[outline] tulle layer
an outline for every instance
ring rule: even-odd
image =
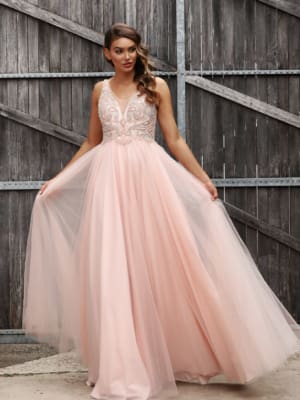
[[[296,351],[298,340],[293,330],[297,329],[297,324],[263,279],[220,200],[213,201],[203,184],[171,157],[154,141],[133,140],[128,144],[120,144],[113,140],[97,146],[84,155],[57,177],[42,195],[37,194],[33,208],[27,245],[23,325],[25,331],[63,351],[75,348],[89,371],[88,381],[96,382],[91,394],[95,399],[105,399],[113,396],[117,399],[146,399],[160,395],[177,395],[176,380],[207,383],[212,376],[223,374],[229,380],[242,383],[250,382],[277,367]]]

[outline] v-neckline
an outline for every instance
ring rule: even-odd
[[[112,96],[115,99],[118,106],[118,108],[122,116],[125,116],[125,114],[133,97],[136,96],[139,91],[134,92],[131,96],[128,97],[128,100],[125,108],[123,112],[120,105],[120,101],[121,99],[117,96],[116,95],[112,89],[110,83],[110,79],[107,79],[107,85]]]

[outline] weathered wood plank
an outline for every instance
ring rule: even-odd
[[[10,273],[9,285],[10,293],[9,326],[12,328],[17,328],[21,326],[22,318],[22,306],[23,284],[23,270],[24,266],[27,237],[28,222],[33,199],[33,192],[9,192],[10,198],[8,203],[9,225],[9,247],[10,253],[7,263]]]
[[[257,118],[257,113],[251,110],[247,110],[244,114],[245,147],[244,149],[245,161],[245,173],[247,177],[255,178],[257,171],[257,128],[256,124]],[[244,68],[255,68],[255,35],[253,31],[253,26],[255,26],[256,8],[256,2],[250,2],[245,0],[245,29],[244,56]],[[257,230],[247,226],[245,234],[245,242],[254,259],[257,263],[258,257],[258,245],[257,247],[258,234]],[[252,188],[248,187],[245,189],[246,197],[245,211],[256,217],[258,212],[257,195],[258,188]],[[256,78],[249,77],[244,79],[245,81],[245,87],[246,93],[252,97],[257,98],[257,85]]]
[[[0,195],[0,219],[1,223],[0,236],[1,249],[0,256],[0,318],[0,328],[5,328],[9,326],[9,311],[10,303],[9,280],[9,270],[7,267],[7,261],[10,255],[8,242],[9,236],[7,233],[9,229],[9,215],[7,211],[7,206],[9,199],[9,194],[1,192]],[[7,167],[9,164],[9,152],[7,151],[8,137],[7,131],[8,121],[4,118],[0,117],[1,146],[0,147],[0,157],[1,161],[0,166],[0,180],[6,180],[8,172]],[[2,228],[6,227],[6,229]]]
[[[0,311],[0,328],[6,328],[10,326],[9,316],[10,304],[10,290],[9,286],[10,278],[9,269],[7,266],[9,258],[10,260],[9,241],[9,236],[8,234],[10,226],[10,216],[7,210],[7,206],[9,203],[10,193],[6,192],[0,194],[0,219],[2,228],[0,231],[0,241],[1,245],[0,262]]]
[[[103,6],[102,1],[96,0],[91,0],[92,4],[92,27],[93,31],[99,32],[101,33],[102,28],[103,30],[104,22],[103,10],[102,8]]]
[[[30,72],[38,72],[39,68],[38,61],[38,24],[40,23],[32,18],[28,18],[27,22],[28,26],[28,32],[27,30],[28,38],[28,43],[31,43],[28,47],[28,68]],[[28,79],[28,113],[35,117],[39,117],[39,81],[36,79]]]
[[[113,5],[113,10],[112,17],[114,21],[125,21],[126,17],[126,12],[125,1],[123,0],[114,0]],[[151,19],[153,22],[154,24],[155,22],[155,20]],[[153,7],[150,8],[153,9]]]
[[[45,72],[49,71],[49,59],[50,55],[49,42],[49,30],[51,26],[47,24],[39,23],[38,30],[38,63],[40,72]],[[39,118],[45,121],[49,121],[50,117],[50,104],[49,83],[45,80],[39,80]]]
[[[62,29],[87,40],[103,46],[104,42],[104,35],[93,30],[85,27],[82,25],[40,8],[23,0],[0,0],[0,4],[13,9],[20,12]],[[155,57],[149,56],[150,60],[155,64],[157,69],[159,70],[176,71],[175,67]],[[75,2],[70,2],[71,5],[77,3]]]
[[[93,87],[97,80],[96,78],[88,80],[82,80],[81,99],[79,106],[81,107],[82,113],[80,116],[81,120],[81,130],[75,129],[77,131],[84,132],[88,132],[88,127],[91,108],[91,98]],[[94,57],[93,56],[93,46],[92,44],[89,46],[81,46],[81,69],[85,71],[93,70]],[[85,3],[85,1],[82,5],[83,10],[82,15],[82,19],[81,23],[86,26],[92,26],[92,2]]]
[[[234,52],[234,26],[232,22],[234,19],[234,0],[222,0],[220,8],[220,12],[222,15],[222,27],[221,40],[223,52],[223,63],[224,69],[235,69],[233,56]]]
[[[61,126],[71,131],[72,127],[72,93],[71,89],[72,85],[72,79],[63,79],[61,83]],[[61,58],[61,71],[66,72],[72,70],[72,35],[68,32],[63,31],[61,37],[61,44],[60,48]]]
[[[214,33],[212,38],[213,54],[213,68],[215,69],[219,69],[223,68],[223,53],[222,44],[223,46],[222,37],[222,24],[223,26],[222,14],[220,8],[220,2],[212,2],[212,15],[213,31]],[[222,5],[223,1],[221,1]]]
[[[251,227],[259,230],[263,234],[283,244],[284,245],[289,247],[298,252],[300,252],[300,240],[293,236],[276,227],[271,225],[240,209],[224,201],[224,205],[229,214],[231,218],[237,219],[239,221]]]
[[[46,10],[22,0],[0,0],[0,4],[37,19],[72,33],[95,43],[99,44],[103,44],[104,36],[100,33],[98,33],[75,22],[62,17],[52,12]],[[71,5],[77,3],[79,2],[77,1],[71,3]]]
[[[60,87],[61,83],[61,79],[52,79],[51,82],[47,82],[49,86],[49,122],[57,125],[61,125],[61,107],[62,109],[61,100]],[[57,72],[61,71],[61,54],[60,50],[61,42],[61,32],[54,27],[49,26],[49,44],[50,49],[49,60],[49,68],[50,72]]]
[[[62,126],[62,107],[61,84],[64,80],[58,79],[46,80],[49,102],[49,118],[47,121],[58,126]],[[49,72],[58,72],[62,70],[62,63],[61,42],[61,38],[63,31],[54,26],[49,26]],[[47,151],[45,155],[45,160],[47,164],[47,169],[52,176],[53,176],[58,165],[60,165],[62,157],[61,153],[64,152],[67,146],[62,146],[55,140],[48,141]],[[44,7],[56,14],[62,15],[65,13],[66,3],[58,0],[43,0]],[[88,43],[87,46],[88,48],[91,43]]]
[[[11,51],[11,49],[16,49],[18,45],[17,42],[17,30],[18,32],[17,23],[17,13],[9,9],[7,16],[7,27],[10,27],[7,30],[7,38],[6,42],[7,48],[6,50],[7,54],[7,61],[6,59],[7,67],[7,71],[12,73],[17,72],[18,62],[18,55],[16,51]],[[7,104],[12,107],[18,108],[18,99],[17,80],[13,79],[7,81]]]
[[[9,279],[10,281],[9,270],[7,267],[7,261],[10,255],[8,242],[9,238],[7,231],[9,228],[9,215],[7,211],[7,206],[9,198],[9,193],[0,193],[0,221],[1,225],[0,236],[0,244],[1,248],[0,257],[0,328],[5,328],[9,326],[10,293],[9,288]],[[7,70],[7,52],[9,52],[8,36],[10,28],[9,25],[9,17],[12,13],[7,9],[0,7],[0,39],[1,43],[0,60],[0,73],[5,73]],[[1,135],[0,158],[0,179],[3,180],[7,179],[9,160],[9,152],[6,150],[9,139],[7,129],[8,123],[7,119],[0,117],[0,131]],[[0,102],[7,102],[7,82],[3,80],[0,84]]]
[[[17,49],[18,59],[18,72],[22,73],[29,72],[28,48],[27,29],[27,16],[19,13],[17,15],[17,39],[18,45]],[[18,109],[24,112],[28,112],[28,80],[18,80],[17,82],[18,92],[17,97],[18,95]]]
[[[300,128],[300,118],[290,113],[273,106],[261,101],[224,86],[214,82],[202,77],[188,76],[190,77],[186,77],[186,82],[216,95],[224,98],[248,108],[266,115],[283,122],[287,124],[295,127]]]
[[[300,20],[295,18],[289,18],[288,27],[289,30],[288,35],[288,44],[289,66],[290,68],[295,66],[300,68]],[[289,82],[289,86],[288,90],[289,96],[289,112],[293,113],[299,116],[300,114],[300,77],[294,76],[288,78]]]
[[[73,79],[71,83],[71,89],[72,95],[71,99],[72,113],[72,130],[80,132],[84,131],[83,130],[83,114],[84,110],[83,109],[82,101],[83,79]],[[72,39],[72,71],[80,71],[82,66],[82,61],[81,52],[84,45],[81,39],[74,36]]]
[[[32,128],[36,130],[44,133],[58,138],[66,142],[72,143],[80,146],[85,139],[85,136],[81,135],[80,134],[60,127],[50,123],[34,117],[30,115],[2,104],[0,104],[0,114],[1,116]]]
[[[201,20],[199,21],[195,20],[195,24],[201,24],[201,69],[214,70],[213,59],[213,48],[214,36],[213,22],[212,17],[213,19],[212,8],[212,1],[208,0],[202,0],[201,13]],[[194,39],[193,48],[195,48],[198,41],[197,35]],[[199,3],[195,2],[197,7]]]
[[[231,163],[233,164],[232,175],[229,177],[246,177],[245,162],[245,157],[241,156],[244,155],[246,142],[245,137],[245,126],[244,121],[245,115],[248,111],[241,112],[240,107],[235,107],[232,115],[234,130],[233,140],[232,142],[233,150]],[[245,15],[245,4],[244,0],[238,2],[234,2],[233,27],[234,37],[233,62],[240,70],[244,67],[244,57]],[[246,190],[243,188],[238,188],[227,189],[226,200],[237,207],[244,210],[246,207]],[[245,91],[244,87],[246,82],[244,77],[236,77],[231,81],[237,91],[241,92]],[[236,221],[235,225],[240,235],[245,242],[246,240],[246,226],[238,221]]]
[[[266,69],[267,67],[267,60],[266,56],[267,52],[267,26],[266,21],[267,17],[266,13],[267,7],[258,2],[255,2],[255,23],[254,27],[255,45],[255,68]],[[257,173],[258,177],[268,177],[268,140],[269,118],[265,117],[265,115],[258,113],[256,117],[256,129],[257,151]],[[262,234],[258,230],[257,235],[257,262],[261,272],[267,281],[270,282],[269,274],[267,270],[268,266],[268,256],[270,245],[270,240],[267,236]],[[267,221],[268,209],[268,188],[260,187],[257,190],[256,208],[257,207],[256,217],[265,221]],[[265,77],[256,76],[256,88],[257,98],[262,101],[267,101],[267,86]]]
[[[266,29],[266,56],[267,68],[278,68],[278,10],[266,6],[266,17],[265,21]],[[269,118],[268,125],[268,129],[266,133],[268,140],[268,163],[266,167],[266,173],[270,176],[279,176],[278,139],[278,121]],[[279,292],[279,243],[269,239],[265,257],[264,268],[267,275],[268,273],[268,281],[272,288],[275,292]],[[265,221],[278,227],[279,221],[278,215],[279,203],[278,188],[270,188],[266,195],[267,201],[264,206],[266,207],[266,217]],[[278,107],[278,77],[266,76],[267,103],[272,105]]]
[[[0,6],[0,39],[1,43],[0,60],[0,75],[6,72],[7,70],[7,51],[10,51],[6,48],[8,47],[7,42],[8,20],[7,16],[9,12],[10,11],[5,8]],[[7,82],[4,80],[0,80],[0,102],[7,103]]]
[[[125,0],[125,19],[126,23],[132,26],[134,26],[136,21],[136,0]]]
[[[256,0],[266,5],[274,8],[294,16],[299,17],[300,17],[300,6],[299,2],[298,5],[295,1],[283,0]]]
[[[168,24],[169,32],[167,36],[168,38],[167,58],[166,61],[171,65],[176,65],[176,52],[174,51],[175,47],[176,39],[176,22],[175,24],[176,18],[176,2],[168,0],[168,5],[169,8],[168,13]],[[161,38],[160,40],[165,40],[165,36],[164,39]]]

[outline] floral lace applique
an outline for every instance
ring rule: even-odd
[[[116,97],[111,90],[107,79],[105,79],[100,97],[98,103],[98,113],[101,121],[103,132],[103,142],[114,140],[119,143],[124,144],[130,143],[132,140],[139,139],[147,141],[151,141],[155,140],[155,131],[157,112],[155,105],[149,104],[145,99],[145,95],[138,96],[139,91],[135,93],[130,97],[124,110],[121,109],[119,100]]]

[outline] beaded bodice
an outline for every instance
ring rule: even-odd
[[[114,139],[117,143],[124,144],[130,143],[133,140],[153,141],[155,136],[155,129],[157,113],[155,105],[148,103],[145,99],[145,95],[139,95],[140,91],[137,91],[131,95],[124,105],[123,99],[119,99],[112,90],[108,79],[105,79],[103,85],[100,97],[98,103],[98,113],[101,121],[103,133],[103,143]]]

